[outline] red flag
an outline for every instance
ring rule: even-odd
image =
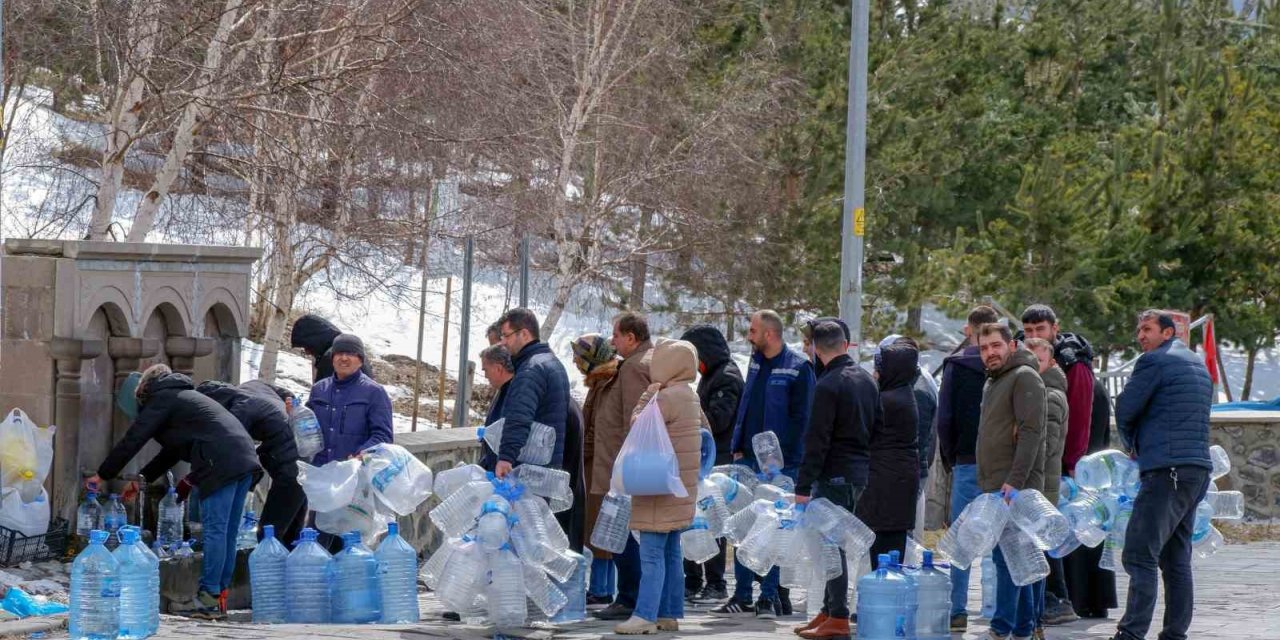
[[[1205,356],[1205,364],[1211,379],[1215,386],[1219,384],[1219,372],[1217,366],[1217,351],[1213,320],[1211,317],[1205,324],[1204,336]]]

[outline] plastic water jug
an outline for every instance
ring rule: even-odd
[[[1011,524],[1004,532],[1000,540],[999,545],[1011,578],[1016,586],[1027,586],[1047,577],[1050,568],[1043,551],[1031,537],[1020,528]]]
[[[439,583],[452,552],[461,544],[462,538],[450,538],[442,541],[439,547],[430,556],[419,572],[419,576],[430,590],[438,590]]]
[[[254,510],[246,509],[243,513],[237,535],[236,546],[237,549],[252,549],[257,545],[258,517]]]
[[[448,498],[429,512],[429,519],[448,537],[458,537],[471,528],[485,501],[494,494],[494,485],[488,481],[470,482],[458,489]]]
[[[381,590],[379,584],[379,571],[376,556],[363,544],[360,532],[351,532],[343,536],[345,548],[333,558],[334,586],[332,596],[332,622],[337,623],[371,623],[381,621]]]
[[[913,586],[905,574],[890,569],[890,555],[882,554],[878,557],[877,570],[857,580],[857,638],[864,640],[897,640],[909,637],[908,621],[903,611],[903,605],[908,599]]]
[[[1207,530],[1201,533],[1194,533],[1191,540],[1194,556],[1194,558],[1201,560],[1208,558],[1217,552],[1221,547],[1225,545],[1225,541],[1220,531],[1211,525]]]
[[[121,586],[118,560],[103,546],[110,534],[102,530],[91,530],[89,537],[89,545],[78,555],[73,563],[70,590],[69,635],[74,640],[114,640],[119,635]]]
[[[509,537],[508,517],[511,510],[510,504],[503,498],[495,496],[484,502],[476,529],[476,537],[481,546],[488,551],[496,551],[508,543]]]
[[[1124,545],[1129,522],[1133,509],[1132,500],[1127,496],[1122,496],[1117,497],[1117,508],[1110,532],[1112,538],[1117,549],[1122,549]]]
[[[254,623],[276,624],[286,622],[288,611],[286,600],[286,564],[290,553],[276,537],[273,525],[264,525],[263,530],[263,538],[250,555],[249,560],[250,580]]]
[[[387,535],[379,545],[375,555],[377,566],[381,605],[381,623],[417,623],[420,619],[416,577],[417,567],[417,553],[399,533],[398,523],[393,522],[388,525]]]
[[[346,507],[355,499],[360,483],[361,460],[334,460],[317,467],[301,461],[296,462],[299,470],[298,480],[308,499],[308,508],[319,513],[331,512]]]
[[[990,552],[998,542],[1009,519],[1009,510],[1002,496],[996,492],[978,496],[957,516],[938,544],[938,550],[951,559],[953,565],[962,568],[968,568],[974,561]]]
[[[726,476],[742,485],[752,492],[759,483],[759,480],[754,470],[747,466],[742,464],[730,464],[728,465],[718,465],[712,468],[712,474],[721,474]]]
[[[701,516],[695,516],[690,527],[681,534],[680,542],[684,559],[697,563],[705,562],[718,554],[719,550],[715,537],[709,529],[707,519]]]
[[[167,491],[165,496],[159,503],[157,519],[157,534],[156,539],[163,545],[168,546],[179,544],[184,537],[185,506],[178,501],[176,488],[171,486]]]
[[[1067,536],[1059,546],[1046,552],[1049,557],[1057,559],[1061,559],[1082,546],[1082,543],[1073,530],[1069,531]],[[1101,536],[1096,539],[1099,543],[1105,538],[1105,534],[1099,529],[1092,529]]]
[[[985,555],[981,563],[981,580],[982,602],[980,616],[989,619],[993,618],[996,606],[997,590],[998,583],[997,570],[991,555]]]
[[[775,432],[767,430],[752,436],[752,447],[758,466],[762,473],[769,474],[777,474],[785,467],[781,444]]]
[[[745,485],[722,473],[711,473],[707,479],[716,484],[719,489],[730,514],[734,514],[750,505],[754,498],[751,491]]]
[[[547,617],[556,616],[568,603],[568,598],[543,570],[540,565],[522,560],[525,592],[530,601]]]
[[[919,599],[918,586],[914,571],[902,566],[900,562],[900,554],[896,549],[889,553],[890,558],[889,563],[891,571],[895,571],[907,578],[909,588],[906,593],[905,599],[899,603],[900,616],[904,621],[905,640],[916,640],[917,616]]]
[[[750,533],[759,514],[772,508],[772,504],[764,500],[754,501],[747,507],[738,511],[726,522],[723,533],[730,543],[736,546],[742,544]]]
[[[704,479],[699,482],[696,499],[696,511],[705,518],[709,529],[714,537],[721,537],[726,522],[731,515],[718,486],[714,482]]]
[[[552,622],[559,623],[577,622],[586,619],[586,591],[591,562],[591,557],[566,550],[563,555],[574,563],[574,568],[566,579],[556,581],[556,584],[566,596],[567,604],[552,618]]]
[[[102,505],[97,501],[97,492],[89,492],[83,502],[79,505],[77,512],[76,535],[87,540],[91,531],[95,529],[103,529]]]
[[[158,587],[158,559],[154,564],[145,546],[139,546],[140,535],[136,529],[127,527],[118,532],[122,543],[112,554],[117,561],[119,574],[119,637],[128,640],[139,640],[153,634],[153,612],[158,612],[158,592],[152,589]]]
[[[433,491],[437,498],[442,502],[448,498],[458,489],[471,482],[482,481],[486,480],[486,473],[482,467],[474,464],[465,464],[438,473],[434,478]]]
[[[1229,473],[1231,466],[1230,457],[1223,447],[1219,445],[1212,445],[1209,450],[1212,465],[1211,480],[1215,480],[1225,476]]]
[[[1111,490],[1115,486],[1115,492],[1120,493],[1123,486],[1131,482],[1130,475],[1136,476],[1136,464],[1124,453],[1113,448],[1084,456],[1076,463],[1075,474],[1076,482],[1083,488],[1096,491]]]
[[[103,524],[104,528],[111,536],[108,541],[110,543],[118,543],[119,539],[117,533],[120,528],[128,524],[127,517],[127,513],[123,505],[119,500],[119,494],[109,494],[109,499],[104,511]]]
[[[389,443],[380,443],[362,452],[362,473],[366,474],[377,498],[382,504],[400,516],[412,515],[417,509],[432,493],[433,478],[431,470],[416,457],[403,447]]]
[[[1061,512],[1066,518],[1072,529],[1078,531],[1086,529],[1101,529],[1109,525],[1112,518],[1108,502],[1092,492],[1085,491],[1061,508]]]
[[[1212,506],[1214,519],[1241,519],[1244,515],[1244,495],[1239,491],[1211,491],[1206,494],[1205,500]]]
[[[318,532],[308,527],[301,532],[300,541],[290,554],[286,561],[285,579],[288,609],[288,623],[328,623],[332,618],[331,587],[333,583],[333,557],[316,541]]]
[[[563,496],[570,494],[570,477],[567,471],[528,464],[524,464],[514,469],[511,475],[518,484],[523,485],[526,491],[531,494],[548,498]]]
[[[789,493],[783,489],[772,484],[766,483],[760,483],[754,490],[753,495],[755,500],[765,500],[771,503],[782,501],[789,503],[794,503],[794,494]]]
[[[918,589],[918,607],[916,615],[916,635],[919,640],[950,640],[951,588],[950,574],[934,566],[933,552],[925,549],[919,571],[914,576]]]
[[[160,557],[149,548],[142,539],[142,530],[136,526],[131,527],[137,535],[137,539],[133,544],[152,569],[149,575],[149,582],[147,593],[150,603],[148,610],[149,619],[147,635],[152,635],[159,630],[160,618],[160,577],[159,573]]]
[[[1082,489],[1072,477],[1068,476],[1061,476],[1059,483],[1059,498],[1057,506],[1061,506],[1071,501],[1076,499],[1080,496]]]
[[[323,435],[317,418],[313,411],[304,405],[295,397],[292,401],[292,411],[290,417],[290,424],[293,430],[299,458],[303,460],[309,460],[324,448]]]
[[[631,511],[631,497],[609,492],[603,498],[590,540],[590,544],[599,549],[613,553],[619,554],[624,552],[629,532],[629,526]]]
[[[1009,507],[1010,519],[1030,537],[1039,549],[1046,550],[1054,548],[1062,544],[1070,531],[1070,522],[1042,493],[1033,489],[1012,492]]]
[[[1103,543],[1098,566],[1102,570],[1116,572],[1121,566],[1121,545],[1117,544],[1114,531],[1110,531]]]
[[[508,545],[490,556],[490,577],[486,592],[490,622],[499,628],[520,626],[524,624],[527,614],[526,598],[522,563]]]
[[[568,537],[546,501],[535,496],[525,496],[516,501],[513,505],[513,510],[520,521],[533,524],[538,531],[545,531],[545,542],[554,551],[558,553],[569,548],[569,541]]]
[[[482,596],[487,585],[488,563],[488,556],[474,540],[468,536],[464,536],[459,544],[449,555],[448,560],[439,580],[439,587],[437,591],[446,609],[460,613],[472,610],[478,598]]]
[[[517,461],[524,464],[543,465],[549,464],[553,458],[557,440],[557,436],[554,427],[538,422],[531,422],[526,440],[517,457]],[[505,422],[505,418],[500,418],[493,423],[480,428],[476,434],[488,445],[496,454],[500,449]]]

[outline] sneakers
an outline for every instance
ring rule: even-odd
[[[171,604],[170,611],[175,614],[197,619],[212,620],[220,620],[226,617],[219,607],[219,597],[200,590],[196,596],[186,601],[176,601]]]
[[[1060,602],[1046,608],[1041,617],[1042,624],[1051,626],[1065,624],[1075,621],[1079,619],[1069,602]]]
[[[986,640],[1007,640],[1008,636],[1001,635],[991,629],[986,636]]]
[[[700,591],[696,588],[686,587],[684,591],[684,600],[688,602],[692,602],[697,596]]]
[[[596,618],[602,620],[626,620],[632,617],[634,608],[621,605],[615,602],[604,609],[591,613]]]
[[[950,619],[950,631],[954,633],[964,633],[967,629],[967,613],[953,614]]]
[[[778,600],[780,616],[788,617],[794,615],[792,604],[789,597],[789,593],[783,594],[780,589],[779,599]]]
[[[679,631],[679,625],[677,619],[667,618],[659,618],[656,622],[656,626],[659,631],[670,632]]]
[[[741,617],[750,616],[756,613],[755,607],[751,604],[742,602],[734,598],[730,598],[726,603],[708,612],[712,617]]]
[[[722,602],[728,598],[727,589],[722,586],[718,587],[706,586],[699,592],[697,596],[693,598],[693,603],[708,604]]]
[[[606,606],[612,603],[613,599],[612,596],[602,595],[592,595],[588,594],[586,601],[587,606]]]
[[[613,628],[616,633],[622,635],[645,635],[657,633],[658,629],[657,624],[633,615]]]
[[[755,617],[758,619],[774,619],[782,615],[780,603],[775,600],[760,598],[755,605]]]

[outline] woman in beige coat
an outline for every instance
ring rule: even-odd
[[[615,632],[622,634],[644,634],[678,630],[677,620],[683,616],[683,597],[684,581],[680,533],[692,523],[695,508],[701,441],[699,432],[702,420],[699,400],[691,384],[694,380],[697,364],[696,348],[686,341],[661,340],[655,345],[650,368],[651,384],[637,405],[632,421],[642,412],[654,393],[678,461],[681,480],[688,497],[680,498],[670,495],[632,497],[631,529],[639,532],[642,570],[638,598],[632,617],[617,626]]]

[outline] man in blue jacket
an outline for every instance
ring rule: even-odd
[[[501,442],[493,471],[499,477],[505,477],[517,463],[519,453],[527,440],[532,422],[538,422],[552,427],[556,433],[556,446],[549,468],[564,468],[565,431],[568,418],[570,397],[567,373],[548,345],[540,341],[540,329],[536,316],[529,309],[517,308],[505,313],[500,320],[500,338],[514,359],[515,375],[506,385],[501,414],[505,419]]]
[[[331,349],[334,374],[315,383],[306,404],[315,413],[323,435],[324,447],[314,458],[311,464],[320,466],[330,461],[349,459],[375,444],[392,442],[393,434],[391,401],[385,390],[362,371],[366,356],[364,346],[360,338],[351,334],[342,334],[334,338]]]
[[[1213,387],[1205,365],[1175,336],[1175,324],[1170,313],[1151,309],[1139,316],[1138,340],[1143,352],[1115,405],[1117,428],[1126,448],[1136,457],[1141,473],[1141,487],[1134,503],[1121,559],[1130,579],[1126,609],[1113,640],[1144,640],[1152,621],[1160,570],[1164,573],[1165,611],[1161,640],[1186,640],[1194,603],[1191,563],[1191,540],[1197,504],[1205,497],[1212,467],[1209,451],[1209,419]]]
[[[814,394],[815,380],[813,365],[806,356],[787,347],[783,341],[783,321],[774,310],[760,310],[752,316],[748,336],[753,352],[736,418],[730,449],[735,460],[754,467],[756,462],[751,440],[754,436],[765,431],[776,432],[783,451],[783,467],[780,472],[795,481],[803,456],[803,442]],[[790,602],[780,597],[778,568],[774,567],[762,580],[761,599],[752,606],[752,572],[735,559],[735,594],[726,604],[710,612],[717,616],[737,616],[754,615],[766,619],[790,614]]]

